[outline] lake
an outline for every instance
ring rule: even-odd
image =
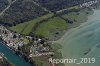
[[[92,15],[88,16],[88,18],[87,22],[83,23],[78,27],[70,29],[65,35],[61,38],[60,43],[61,44],[63,48],[61,49],[62,55],[64,59],[67,58],[74,58],[79,60],[76,62],[80,62],[80,60],[78,59],[83,58],[89,58],[93,60],[92,58],[95,58],[95,63],[89,63],[75,64],[77,63],[70,64],[66,63],[65,66],[100,66],[100,10],[94,10],[94,13]]]

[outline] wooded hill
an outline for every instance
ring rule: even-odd
[[[84,2],[90,1],[92,0],[33,0],[36,1],[38,3],[42,6],[47,8],[48,10],[56,12],[54,11],[56,11],[69,7],[81,4]]]
[[[11,5],[1,16],[0,14],[0,24],[9,25],[7,26],[12,26],[17,24],[20,23],[30,20],[39,16],[41,16],[47,13],[47,12],[43,10],[43,9],[36,5],[34,3],[32,0],[15,0],[17,1],[12,4]],[[0,4],[1,5],[6,2],[2,2],[2,4]],[[2,10],[4,8],[3,6]]]
[[[87,1],[91,1],[89,0],[0,0],[0,24],[9,26],[13,26],[20,23],[26,22],[37,17],[43,16],[44,15],[48,13],[48,11],[57,12],[55,11],[61,10],[65,8],[81,4],[82,3]],[[14,3],[10,3],[9,5],[9,1],[11,2],[15,1]]]
[[[8,3],[9,4],[7,0],[0,0],[0,12],[7,7]]]

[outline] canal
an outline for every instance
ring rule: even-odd
[[[0,52],[3,53],[6,58],[12,63],[16,66],[31,66],[30,63],[26,62],[23,58],[17,55],[10,49],[5,45],[1,43],[0,44]]]

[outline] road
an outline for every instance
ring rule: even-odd
[[[11,1],[13,2],[7,6],[0,14],[1,17],[4,13],[6,11],[10,8],[12,4],[16,2],[16,0],[13,0],[15,1]]]

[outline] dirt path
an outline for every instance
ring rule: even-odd
[[[13,0],[15,1],[11,1],[13,2],[5,8],[0,14],[1,17],[4,13],[4,12],[10,8],[12,4],[16,2],[16,0]]]

